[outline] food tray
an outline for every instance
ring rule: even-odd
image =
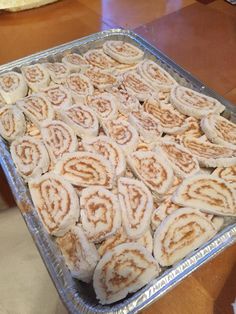
[[[92,286],[73,279],[64,262],[64,260],[59,250],[54,243],[51,236],[47,233],[41,223],[32,203],[29,191],[23,180],[17,172],[13,162],[6,142],[0,138],[0,162],[5,173],[17,204],[19,208],[50,275],[63,301],[69,312],[74,313],[84,313],[88,314],[103,313],[136,313],[159,298],[196,269],[227,247],[236,241],[236,219],[227,218],[224,228],[212,239],[189,255],[180,262],[171,267],[163,269],[161,275],[137,292],[120,301],[108,306],[100,305],[96,299]],[[119,29],[113,29],[94,34],[90,36],[44,51],[10,63],[0,66],[0,74],[12,70],[20,72],[20,66],[36,63],[60,61],[63,55],[67,52],[76,52],[83,53],[92,48],[101,47],[104,42],[109,39],[122,40],[132,43],[145,51],[145,57],[154,60],[164,68],[182,85],[189,87],[213,97],[217,99],[227,107],[224,116],[232,121],[236,122],[236,108],[226,100],[205,86],[190,74],[177,65],[162,53],[133,32]]]

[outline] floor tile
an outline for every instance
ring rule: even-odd
[[[151,21],[165,15],[171,13],[196,2],[193,0],[171,0],[167,1],[163,0],[151,0],[147,1],[139,0],[118,0],[109,0],[111,1],[103,0],[104,1],[96,0],[78,0],[82,3],[97,13],[101,14],[103,21],[112,22],[125,28],[131,29],[139,26],[143,24]]]
[[[236,39],[235,35],[236,23],[236,19],[226,14],[210,8],[208,5],[196,3],[181,10],[142,26],[135,30],[161,50],[180,65],[190,72],[219,93],[223,94],[235,87],[236,77],[236,60],[235,56],[236,46]]]
[[[36,10],[30,10],[17,13],[0,13],[0,42],[4,44],[4,50],[0,48],[0,58],[2,64],[12,60],[64,43],[90,34],[104,29],[108,29],[114,27],[114,24],[108,24],[102,21],[101,16],[92,11],[82,4],[77,1],[69,0],[65,0],[54,4],[52,9],[51,5],[39,8]],[[12,36],[9,38],[9,33]],[[64,5],[66,1],[67,6]],[[8,54],[5,53],[7,49]]]
[[[5,211],[0,211],[0,279],[0,314],[66,314],[64,307],[59,299],[57,292],[49,276],[22,218],[17,208],[12,208]]]

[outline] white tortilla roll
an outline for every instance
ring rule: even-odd
[[[33,137],[37,139],[42,139],[41,133],[39,128],[33,124],[30,120],[26,120],[26,128],[25,135]]]
[[[68,67],[71,73],[75,72],[79,72],[83,73],[86,69],[90,67],[89,63],[87,62],[85,58],[84,58],[80,55],[76,53],[69,53],[62,58],[62,62]]]
[[[30,179],[35,178],[41,175],[47,171],[49,167],[50,160],[46,148],[42,142],[32,137],[27,136],[23,136],[12,142],[10,149],[12,158],[20,175],[27,181]]]
[[[55,85],[51,86],[41,90],[42,93],[47,99],[53,107],[55,109],[66,109],[71,107],[72,105],[72,97],[71,93],[67,88],[62,85]]]
[[[168,134],[181,134],[188,129],[189,126],[185,116],[174,109],[174,107],[170,104],[163,104],[159,102],[155,99],[153,98],[149,98],[144,104],[144,110],[148,113],[153,115],[156,120],[158,120],[162,128],[163,132],[167,133]]]
[[[130,167],[136,175],[140,179],[159,197],[166,193],[173,183],[174,178],[173,171],[168,161],[167,161],[156,153],[151,151],[139,151],[133,153],[128,156],[127,160]]]
[[[114,234],[120,228],[121,224],[121,213],[117,196],[110,191],[100,186],[93,186],[83,189],[80,199],[81,213],[81,222],[87,236],[90,241],[95,242],[100,242]]]
[[[98,120],[93,110],[91,110],[88,106],[80,105],[74,105],[69,108],[65,110],[60,111],[61,119],[66,123],[73,129],[76,134],[82,138],[87,138],[97,136],[99,127]]]
[[[106,134],[112,138],[123,150],[125,154],[128,154],[134,151],[137,147],[139,139],[139,136],[137,131],[131,124],[126,121],[122,119],[117,119],[115,120],[110,120],[103,123],[103,128]]]
[[[129,71],[134,70],[137,68],[138,64],[139,63],[129,64],[117,63],[117,64],[112,70],[112,72],[113,74],[118,76],[123,74]]]
[[[215,175],[223,179],[228,182],[233,189],[236,190],[236,166],[231,166],[233,167],[217,168],[216,168],[212,174],[213,175]]]
[[[29,182],[29,187],[31,195],[34,205],[37,210],[38,214],[46,229],[51,235],[59,236],[63,236],[67,232],[74,226],[76,222],[79,218],[80,212],[79,202],[77,194],[75,190],[72,185],[61,177],[53,173],[47,173]]]
[[[118,85],[118,81],[116,77],[113,75],[107,72],[108,71],[101,70],[98,68],[90,67],[92,68],[87,69],[84,74],[90,80],[93,85],[93,86],[102,91],[108,90],[106,91],[108,91],[114,86]]]
[[[122,83],[123,87],[127,90],[129,94],[134,95],[140,101],[144,101],[150,97],[151,97],[154,92],[154,89],[147,83],[143,79],[136,71],[129,71],[122,76],[123,80]]]
[[[188,206],[194,208],[199,209],[204,212],[212,214],[227,216],[236,216],[236,195],[234,189],[224,180],[216,176],[212,175],[203,175],[201,174],[186,178],[183,182],[182,182],[173,195],[171,199],[175,203],[182,206]]]
[[[136,239],[129,238],[123,227],[120,227],[115,234],[108,238],[104,240],[98,248],[98,253],[102,256],[107,252],[119,245],[125,243],[136,242],[143,246],[151,253],[152,253],[153,249],[153,238],[149,228],[140,238]]]
[[[182,146],[177,144],[173,142],[162,140],[157,145],[157,147],[156,152],[160,153],[164,156],[163,157],[167,159],[171,165],[176,175],[180,177],[180,178],[184,178],[195,174],[199,172],[200,170],[198,161],[192,154],[192,153]]]
[[[175,211],[180,208],[180,206],[172,202],[170,198],[168,198],[162,202],[159,207],[158,207],[153,211],[151,219],[151,226],[153,230],[156,230],[157,228],[165,218]]]
[[[160,273],[160,267],[150,253],[142,245],[135,243],[126,243],[117,246],[102,257],[95,269],[93,279],[93,284],[97,298],[98,298],[101,304],[110,304],[126,297],[128,293],[135,292],[155,278]]]
[[[28,87],[22,75],[16,72],[12,71],[8,72],[0,75],[0,94],[4,100],[5,104],[14,104],[17,100],[26,96],[28,91]]]
[[[31,90],[34,92],[37,92],[44,88],[48,86],[50,82],[50,77],[48,72],[44,66],[40,64],[35,64],[33,65],[23,66],[21,69],[21,70],[26,82]]]
[[[103,49],[105,53],[114,59],[121,63],[128,64],[133,64],[138,62],[143,58],[144,52],[135,46],[129,43],[121,41],[117,41],[109,40],[103,44]]]
[[[44,65],[46,68],[50,76],[52,81],[57,84],[61,84],[65,83],[66,78],[70,73],[69,68],[64,64],[59,62],[56,62],[52,63],[45,63]]]
[[[111,72],[115,66],[119,64],[118,62],[113,59],[103,52],[103,49],[92,49],[90,50],[84,54],[84,57],[88,62],[91,66],[95,67]]]
[[[106,92],[100,92],[102,93],[97,93],[91,96],[88,96],[86,100],[87,105],[93,110],[94,110],[100,121],[117,119],[118,113],[118,102],[119,102],[117,98],[111,94]]]
[[[106,136],[97,136],[99,137],[83,140],[82,142],[83,146],[86,151],[97,153],[101,155],[107,159],[114,167],[116,176],[118,177],[124,174],[126,167],[126,161],[125,156],[122,150],[117,143],[108,137]]]
[[[0,108],[5,106],[6,105],[7,105],[6,101],[4,99],[1,95],[0,93]]]
[[[10,142],[15,140],[18,137],[20,137],[24,135],[26,130],[26,123],[24,115],[16,106],[7,105],[3,107],[0,107],[0,135],[5,139]]]
[[[162,196],[161,200],[163,200],[163,201],[167,199],[172,196],[175,191],[180,184],[181,182],[182,184],[183,179],[174,175],[174,177],[173,182],[171,186],[166,193]]]
[[[198,159],[200,166],[205,167],[228,167],[236,165],[236,150],[234,149],[228,148],[221,145],[215,144],[191,136],[187,136],[182,138],[182,142],[183,146],[187,149]]]
[[[93,94],[94,90],[92,83],[89,78],[83,75],[84,74],[73,73],[69,75],[66,80],[66,86],[69,90],[70,91],[75,102],[79,102],[80,103],[85,101],[86,96],[91,95]]]
[[[203,215],[200,211],[190,208],[180,208],[168,216],[159,226],[156,231],[154,235],[154,256],[155,258],[161,266],[170,266],[174,264],[182,259],[188,254],[196,249],[213,237],[217,231],[212,222]]]
[[[220,102],[213,98],[197,92],[191,89],[179,85],[172,87],[170,98],[172,104],[176,108],[182,113],[186,115],[195,117],[199,119],[209,114],[214,113],[220,114],[225,110],[225,106],[220,103]]]
[[[155,119],[154,116],[144,111],[138,110],[139,111],[134,111],[129,114],[129,122],[136,128],[139,133],[147,142],[151,141],[152,142],[158,141],[160,138],[162,134],[162,128],[158,120]]]
[[[72,129],[68,125],[61,121],[57,120],[45,120],[42,124],[41,128],[41,132],[44,144],[45,144],[49,154],[52,163],[56,163],[56,161],[60,159],[65,153],[74,152],[78,149],[78,141],[76,135]]]
[[[106,188],[111,189],[113,186],[114,174],[114,170],[110,162],[100,155],[95,153],[85,152],[76,152],[74,153],[69,153],[63,156],[56,164],[54,169],[55,173],[60,175],[73,184],[78,186],[85,187],[93,185],[100,185]]]
[[[124,227],[127,234],[131,239],[136,239],[142,236],[148,229],[150,225],[151,216],[153,208],[153,200],[152,195],[148,188],[141,181],[125,177],[121,177],[118,181],[118,191],[120,207],[122,212],[122,218]]]
[[[99,260],[99,256],[94,244],[89,242],[81,226],[75,226],[68,232],[62,237],[56,239],[56,241],[61,251],[63,256],[64,256],[65,262],[71,272],[72,276],[84,282],[88,283],[92,281],[94,270]]]
[[[186,121],[188,125],[188,129],[182,134],[185,136],[192,136],[198,138],[202,137],[204,134],[201,127],[200,122],[199,120],[193,117],[188,117],[186,120]]]
[[[201,123],[201,127],[208,139],[212,142],[229,148],[236,149],[236,124],[221,116],[216,114],[212,114],[202,118]]]
[[[143,78],[146,81],[150,84],[155,88],[159,89],[163,89],[169,91],[173,86],[177,84],[177,83],[173,77],[166,71],[163,68],[153,61],[146,59],[139,63],[139,64],[137,68],[138,72]]]
[[[113,88],[111,92],[118,100],[117,105],[118,103],[118,109],[120,113],[124,115],[128,115],[130,112],[139,110],[140,108],[140,103],[137,98],[133,95],[131,95],[124,89]]]
[[[44,120],[49,119],[53,119],[55,115],[55,112],[52,106],[47,99],[43,94],[35,94],[24,98],[17,101],[16,104],[20,110],[22,110],[26,117],[34,124],[39,127]]]

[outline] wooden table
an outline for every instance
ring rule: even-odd
[[[179,1],[173,0],[169,1],[115,0],[105,1],[91,0],[65,0],[54,4],[37,9],[18,13],[0,13],[0,64],[73,40],[100,30],[119,26],[134,29],[145,37],[181,65],[218,92],[230,100],[236,102],[236,60],[235,56],[236,46],[235,20],[236,14],[236,9],[222,1],[197,1],[189,0]],[[236,245],[234,245],[192,274],[174,289],[148,308],[142,312],[148,314],[160,313],[167,314],[194,314],[211,313],[224,314],[233,313],[231,305],[236,296]],[[2,173],[0,173],[1,192],[5,183],[4,194],[9,192]],[[12,200],[6,199],[10,206]]]

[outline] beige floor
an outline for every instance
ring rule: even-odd
[[[0,314],[66,314],[67,312],[61,302],[50,278],[35,246],[24,222],[17,208],[13,208],[5,210],[0,210]]]

